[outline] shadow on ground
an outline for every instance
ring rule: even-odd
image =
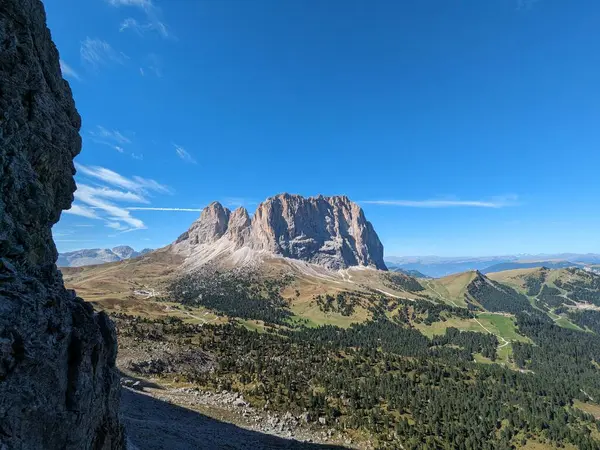
[[[241,428],[235,425],[219,421],[189,409],[174,405],[128,389],[122,389],[121,410],[130,443],[134,445],[137,450],[153,450],[236,449],[260,450],[281,449],[302,449],[317,450],[336,449],[340,450],[346,448],[340,446],[313,444],[290,440]]]

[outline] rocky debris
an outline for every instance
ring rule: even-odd
[[[139,380],[134,380],[129,378],[125,378],[125,377],[120,379],[121,386],[131,388],[131,389],[143,391],[144,385],[143,387],[143,383]]]
[[[0,449],[123,449],[123,433],[119,418],[120,385],[115,366],[117,347],[114,326],[104,313],[96,314],[91,306],[64,287],[60,273],[56,267],[57,252],[51,236],[51,228],[59,219],[62,210],[70,207],[75,189],[73,159],[81,150],[80,127],[81,121],[74,104],[68,83],[62,78],[58,54],[50,36],[42,3],[38,0],[2,0],[0,7],[0,142],[0,290]]]
[[[307,443],[314,442],[333,442],[342,443],[351,448],[355,446],[350,438],[334,431],[333,429],[324,429],[320,423],[307,423],[305,414],[295,415],[290,412],[281,414],[251,407],[241,394],[224,390],[220,392],[205,391],[195,387],[186,387],[174,388],[161,385],[160,389],[146,389],[144,393],[164,402],[170,404],[182,406],[190,410],[198,410],[204,413],[208,411],[226,411],[230,414],[229,419],[237,425],[255,431]],[[367,445],[360,448],[371,448]]]
[[[266,253],[309,262],[334,270],[357,266],[371,267],[387,271],[383,258],[383,247],[371,223],[367,221],[361,208],[344,196],[326,197],[322,196],[306,198],[298,195],[281,194],[261,202],[251,220],[245,208],[239,208],[232,213],[217,202],[212,203],[204,209],[199,220],[193,223],[189,230],[180,236],[171,247],[174,252],[205,261],[245,249],[260,253]]]
[[[309,412],[306,411],[299,416],[299,420],[303,423],[307,424],[311,422],[312,418]]]
[[[241,407],[247,407],[248,405],[249,404],[242,399],[244,398],[237,398],[233,403],[234,406]]]
[[[125,364],[125,368],[129,371],[147,376],[152,375],[161,375],[177,373],[184,373],[193,376],[212,369],[214,362],[210,356],[201,350],[191,350],[179,351],[167,345],[167,347],[157,345],[151,350],[153,357],[148,359],[134,360],[130,360]]]
[[[135,380],[128,378],[123,377],[120,381],[121,385],[127,387],[132,387],[135,382]]]
[[[255,415],[251,410],[245,410],[228,405],[202,403],[205,395],[200,392],[181,390],[164,386],[160,389],[151,389],[147,392],[142,393],[127,389],[123,390],[122,412],[124,421],[128,426],[131,445],[146,450],[168,450],[209,449],[269,450],[282,449],[289,450],[358,448],[370,450],[374,447],[367,442],[359,445],[341,446],[350,439],[340,440],[336,434],[330,438],[318,431],[303,427],[294,430],[280,431],[278,426],[274,429],[266,430],[264,417]]]

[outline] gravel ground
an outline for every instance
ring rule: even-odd
[[[317,444],[297,441],[242,428],[235,425],[217,420],[192,410],[155,398],[149,394],[122,388],[121,409],[131,450],[237,449],[259,450],[266,449],[344,449],[340,446]]]

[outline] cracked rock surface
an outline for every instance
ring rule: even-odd
[[[1,0],[0,5],[0,449],[117,449],[123,447],[123,433],[119,418],[120,387],[115,365],[117,347],[114,326],[105,314],[96,314],[91,306],[63,287],[62,277],[55,264],[57,253],[51,234],[51,227],[59,220],[61,211],[71,206],[75,188],[73,159],[81,150],[80,128],[81,122],[68,84],[61,75],[58,53],[51,39],[42,3],[38,0]]]

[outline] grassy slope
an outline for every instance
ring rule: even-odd
[[[436,279],[419,280],[426,290],[417,293],[398,290],[386,285],[379,271],[354,269],[332,274],[325,271],[309,269],[277,257],[265,265],[265,272],[273,276],[292,272],[295,276],[295,281],[282,292],[283,296],[288,299],[296,322],[311,326],[330,324],[345,328],[370,319],[371,315],[363,306],[357,306],[353,315],[348,317],[334,312],[323,313],[314,300],[316,295],[333,294],[344,291],[353,291],[365,293],[385,293],[392,297],[410,300],[423,295],[449,305],[466,307],[465,296],[468,284],[477,276],[475,272],[471,271]],[[150,317],[177,316],[190,323],[223,322],[228,319],[220,317],[203,308],[184,308],[178,304],[156,301],[143,295],[135,294],[135,291],[154,289],[158,296],[169,279],[174,275],[181,262],[181,258],[164,252],[155,252],[141,258],[115,263],[62,270],[68,287],[76,289],[78,294],[102,309]],[[454,327],[464,331],[489,332],[497,336],[501,344],[499,350],[502,359],[507,361],[512,351],[512,346],[504,343],[514,341],[528,342],[527,338],[519,334],[513,316],[481,312],[476,319],[461,319],[454,317],[430,325],[416,324],[417,329],[429,337],[444,334],[447,328]],[[540,268],[527,268],[489,274],[490,279],[506,284],[524,293],[526,276],[534,275]],[[556,279],[564,280],[573,276],[564,269],[550,271],[546,283],[553,287]],[[566,318],[551,314],[557,325],[573,329],[581,330]],[[246,328],[262,330],[265,326],[259,321],[240,321]],[[534,305],[536,299],[530,298]]]
[[[600,419],[600,405],[596,404],[597,403],[586,402],[582,402],[579,400],[575,400],[574,403],[574,407],[593,415],[596,419]]]
[[[542,268],[530,268],[526,269],[519,269],[487,274],[490,279],[509,285],[525,295],[526,295],[526,288],[525,283],[528,276],[538,276]],[[555,269],[547,271],[546,279],[544,284],[552,288],[556,288],[560,290],[562,294],[568,294],[565,290],[557,287],[554,282],[559,279],[565,282],[578,276],[570,274],[566,269]],[[574,330],[583,331],[582,329],[573,323],[564,315],[559,316],[549,311],[549,316],[553,319],[558,326]],[[531,305],[540,309],[535,297],[528,296]]]
[[[469,283],[475,278],[476,274],[473,270],[436,279],[428,280],[424,280],[423,285],[430,294],[430,296],[453,306],[466,307],[465,296]]]
[[[181,262],[175,257],[159,253],[133,260],[97,266],[64,269],[63,273],[67,286],[76,289],[79,295],[95,303],[99,308],[155,318],[169,316],[179,317],[190,323],[220,323],[228,320],[204,308],[186,308],[176,303],[160,302],[134,294],[136,290],[154,289],[160,292]],[[370,313],[362,307],[357,307],[355,313],[349,318],[336,313],[323,313],[314,300],[315,295],[329,293],[333,295],[340,291],[385,292],[399,298],[412,299],[424,294],[452,306],[467,306],[464,300],[468,284],[475,278],[475,272],[467,272],[437,279],[419,280],[426,290],[416,293],[395,290],[383,284],[379,272],[368,270],[350,270],[338,278],[297,272],[295,281],[283,291],[283,296],[290,300],[290,308],[297,318],[305,319],[304,323],[310,326],[329,324],[345,327],[370,319]],[[428,337],[444,334],[447,328],[454,327],[464,331],[489,332],[499,337],[498,362],[514,368],[511,361],[513,341],[530,342],[528,338],[519,334],[513,316],[483,312],[478,314],[476,319],[461,319],[454,317],[429,325],[415,324],[416,328]],[[525,293],[525,278],[540,269],[518,269],[488,274],[490,279],[509,285],[521,292]],[[574,276],[561,269],[550,271],[546,283],[554,288],[554,281]],[[600,418],[600,405],[576,402],[574,406]],[[261,321],[239,320],[244,327],[261,332],[266,329]],[[283,261],[270,267],[274,274],[289,272],[291,266]],[[575,329],[580,329],[565,318],[551,314],[557,325]],[[546,444],[529,441],[524,448],[533,450],[553,447]],[[490,360],[476,353],[475,360],[482,364],[492,364]]]
[[[495,335],[500,336],[508,341],[530,342],[529,339],[519,334],[516,327],[515,320],[512,316],[490,313],[482,313],[478,315],[478,320]]]

